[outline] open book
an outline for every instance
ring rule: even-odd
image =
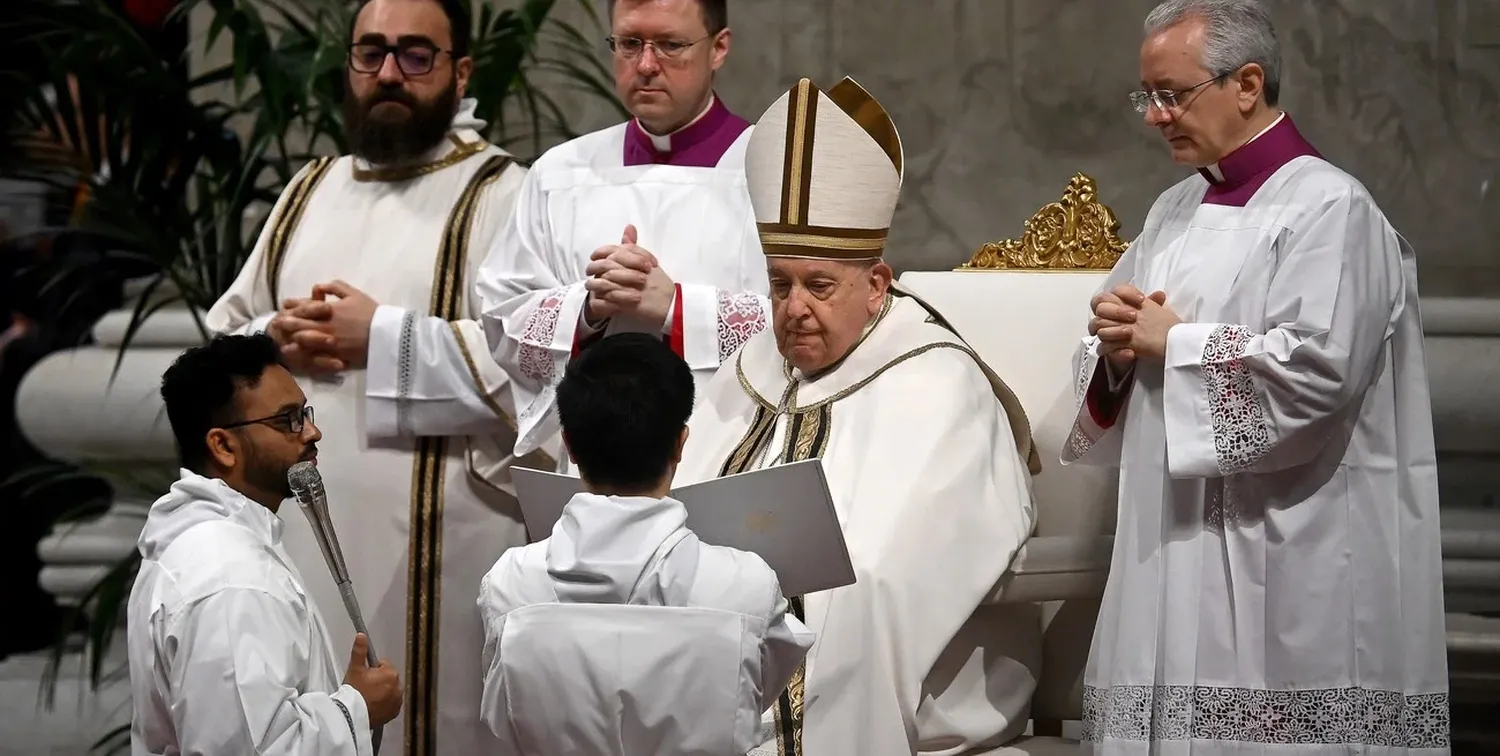
[[[855,583],[854,571],[820,460],[814,459],[729,476],[673,489],[671,496],[686,505],[688,526],[704,543],[730,547],[758,554],[776,573],[785,596],[798,596]],[[549,536],[568,502],[584,489],[580,478],[526,468],[512,468],[513,480],[527,529],[533,542]]]

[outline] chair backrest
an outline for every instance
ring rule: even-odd
[[[1044,207],[1026,222],[1021,238],[985,244],[969,262],[950,272],[906,272],[900,282],[936,307],[1015,392],[1028,415],[1044,469],[1033,480],[1038,516],[1036,535],[1087,538],[1114,532],[1118,471],[1084,466],[1063,467],[1058,459],[1076,413],[1072,357],[1085,331],[1089,301],[1128,245],[1117,236],[1118,222],[1109,208],[1097,202],[1095,181],[1080,173],[1072,178],[1061,200]],[[1034,719],[1078,719],[1081,715],[1081,677],[1098,609],[1098,600],[1069,600],[1044,603],[1045,634],[1042,671],[1032,708]]]

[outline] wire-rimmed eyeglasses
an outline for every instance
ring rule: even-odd
[[[236,422],[219,426],[225,430],[255,424],[261,424],[279,431],[288,433],[299,434],[303,431],[305,424],[314,422],[314,411],[312,406],[304,405],[300,407],[294,407],[279,413],[264,417]]]
[[[1155,105],[1159,110],[1175,109],[1179,106],[1179,98],[1198,90],[1203,87],[1226,78],[1229,74],[1218,75],[1190,87],[1178,90],[1139,90],[1129,94],[1130,102],[1137,113],[1146,113],[1151,105]]]
[[[612,52],[621,57],[628,59],[636,58],[649,46],[657,57],[665,59],[676,58],[690,48],[715,35],[711,34],[692,41],[670,40],[647,40],[634,37],[606,36],[606,42]]]
[[[394,55],[399,69],[405,76],[420,76],[432,72],[439,54],[453,54],[429,43],[412,41],[395,45],[379,43],[357,43],[349,45],[348,65],[355,72],[366,74],[377,74],[384,64],[387,56]]]

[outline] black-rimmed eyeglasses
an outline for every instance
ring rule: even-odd
[[[349,45],[348,65],[355,72],[366,74],[375,74],[379,72],[388,56],[394,55],[399,69],[405,76],[420,76],[432,72],[439,54],[452,54],[451,51],[443,50],[434,45],[423,42],[406,42],[396,45],[372,43],[357,43]]]
[[[218,427],[229,429],[256,424],[261,424],[279,431],[296,434],[302,433],[306,423],[314,423],[314,411],[311,405],[304,406],[290,409],[274,415],[227,424]]]

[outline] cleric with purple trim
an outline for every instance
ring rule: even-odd
[[[1413,251],[1358,181],[1325,160],[1278,107],[1281,56],[1269,15],[1257,0],[1168,0],[1149,13],[1141,53],[1142,91],[1131,96],[1135,107],[1167,140],[1174,160],[1198,170],[1162,195],[1099,294],[1077,359],[1078,415],[1062,461],[1120,467],[1118,522],[1112,565],[1084,679],[1084,739],[1096,754],[1448,754],[1450,739],[1435,453]]]
[[[610,0],[611,47],[618,94],[634,117],[630,121],[565,142],[537,160],[524,184],[514,217],[489,254],[478,284],[487,335],[496,360],[511,374],[518,414],[518,455],[540,447],[557,433],[553,393],[568,360],[590,339],[617,332],[657,332],[688,362],[701,386],[719,365],[768,322],[767,277],[745,182],[745,147],[752,125],[729,111],[713,91],[714,76],[729,54],[731,39],[725,0]]]

